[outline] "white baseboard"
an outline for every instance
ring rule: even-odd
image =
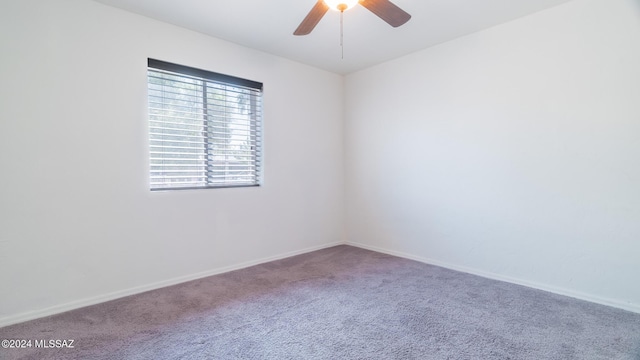
[[[246,262],[226,267],[214,269],[194,274],[174,278],[150,284],[127,289],[57,305],[43,309],[27,312],[0,318],[0,327],[6,326],[40,318],[80,308],[105,302],[161,288],[186,282],[241,269],[306,253],[344,244],[344,242],[336,242],[285,253],[269,257]]]
[[[471,268],[448,263],[440,261],[382,248],[349,241],[345,244],[377,252],[413,260],[424,263],[491,279],[511,283],[578,299],[590,302],[613,307],[629,311],[636,313],[640,313],[640,304],[635,304],[596,296],[567,289],[529,281]]]

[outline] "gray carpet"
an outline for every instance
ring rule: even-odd
[[[640,360],[640,315],[519,286],[496,281],[348,246],[338,246],[323,250],[141,294],[21,324],[0,328],[0,339],[74,339],[74,349],[0,349],[1,359],[627,359]]]

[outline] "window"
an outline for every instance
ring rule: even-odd
[[[255,186],[260,185],[262,134],[262,83],[174,64],[148,58],[148,96],[150,151],[150,186],[152,190],[196,188]]]

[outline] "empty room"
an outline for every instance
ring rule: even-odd
[[[0,359],[640,359],[640,0],[241,0],[22,0],[0,2]]]

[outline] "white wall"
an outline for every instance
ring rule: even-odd
[[[0,302],[0,325],[11,323],[203,275],[343,242],[343,77],[85,0],[20,0],[0,4]],[[264,82],[265,180],[263,187],[151,193],[148,189],[148,149],[146,113],[146,57],[155,58]]]
[[[578,0],[350,75],[346,79],[346,178],[348,239],[352,243],[445,266],[567,294],[640,312],[640,105],[640,2],[632,0]]]

